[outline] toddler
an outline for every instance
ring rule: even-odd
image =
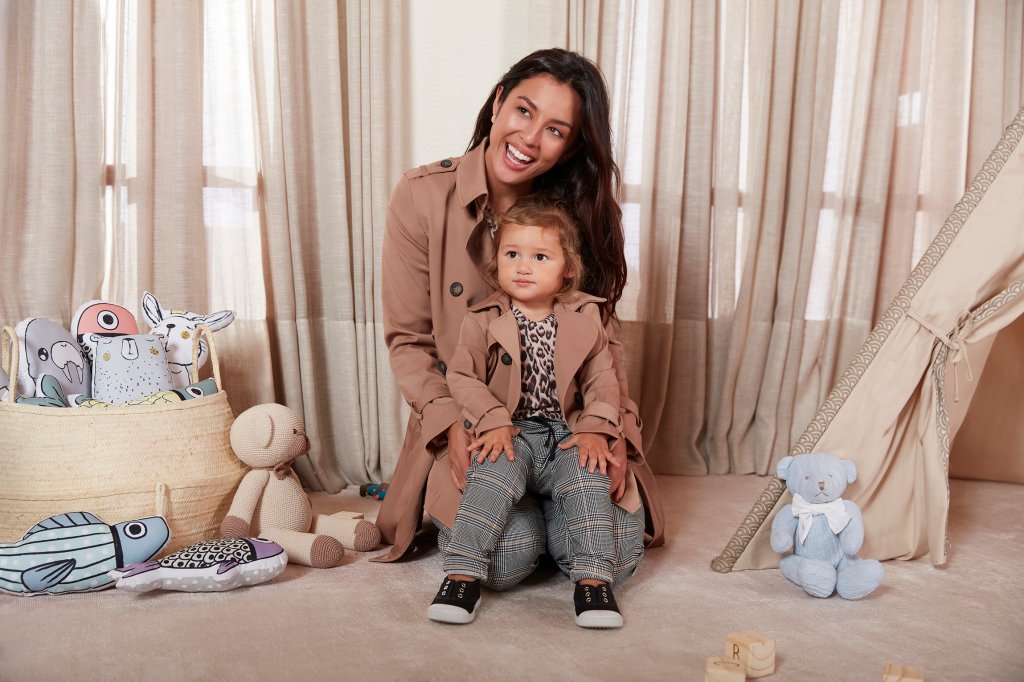
[[[473,456],[450,541],[443,552],[446,578],[426,613],[431,620],[452,623],[471,623],[479,603],[480,583],[488,578],[488,558],[504,528],[511,508],[527,491],[549,496],[564,512],[571,551],[570,579],[575,583],[575,624],[592,628],[619,628],[623,622],[610,587],[615,550],[608,468],[615,465],[609,448],[621,435],[619,416],[619,389],[598,304],[604,300],[578,291],[584,276],[577,229],[565,209],[537,198],[523,199],[497,220],[494,256],[483,275],[498,291],[482,302],[469,308],[461,330],[459,345],[449,363],[446,376],[452,396],[461,408]]]

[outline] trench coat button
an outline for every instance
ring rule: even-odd
[[[445,362],[443,361],[439,361],[439,367],[440,371],[443,375],[446,374],[447,370],[447,366]]]
[[[451,284],[450,288],[450,292],[452,296],[457,297],[463,293],[464,289],[463,285],[457,281]]]
[[[574,395],[574,399],[576,403],[582,404],[583,402],[583,396],[581,392],[580,391],[576,391]]]
[[[501,362],[506,365],[511,365],[512,363],[512,358],[507,352],[502,354],[501,358]]]
[[[470,420],[466,419],[463,423],[464,428],[468,430],[472,428],[472,424]]]
[[[452,165],[452,161],[449,159],[445,159],[440,162],[440,166],[443,168],[450,168]]]

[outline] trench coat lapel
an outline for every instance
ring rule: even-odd
[[[512,358],[511,377],[505,402],[510,414],[514,414],[518,406],[521,395],[521,383],[522,379],[521,356],[518,326],[511,310],[507,310],[504,314],[492,321],[489,326],[490,333],[498,343]]]
[[[592,349],[597,339],[598,330],[591,322],[575,311],[556,308],[557,332],[554,357],[556,384],[559,395],[559,400],[564,409],[569,404],[568,393],[574,378]]]

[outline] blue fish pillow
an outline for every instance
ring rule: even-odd
[[[17,542],[0,544],[0,590],[22,596],[99,590],[112,586],[114,581],[108,575],[109,571],[126,564],[147,561],[166,546],[170,538],[170,529],[162,517],[151,517],[109,525],[89,512],[75,512],[50,517],[35,525]]]
[[[109,576],[116,581],[116,588],[137,592],[146,592],[157,589],[194,592],[226,591],[240,586],[257,584],[273,579],[285,569],[288,556],[279,544],[260,538],[230,538],[197,543],[173,553],[159,560],[133,564],[109,572]]]

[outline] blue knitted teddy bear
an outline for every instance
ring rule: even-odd
[[[771,533],[771,547],[781,553],[794,549],[793,553],[782,558],[780,568],[785,577],[815,597],[826,598],[836,592],[845,599],[858,599],[866,596],[876,589],[882,580],[884,569],[878,561],[858,558],[855,553],[861,548],[864,536],[863,520],[857,504],[840,498],[848,484],[856,480],[856,469],[854,463],[827,453],[810,453],[785,457],[777,464],[777,476],[784,480],[793,497],[793,503],[783,507],[774,518]]]

